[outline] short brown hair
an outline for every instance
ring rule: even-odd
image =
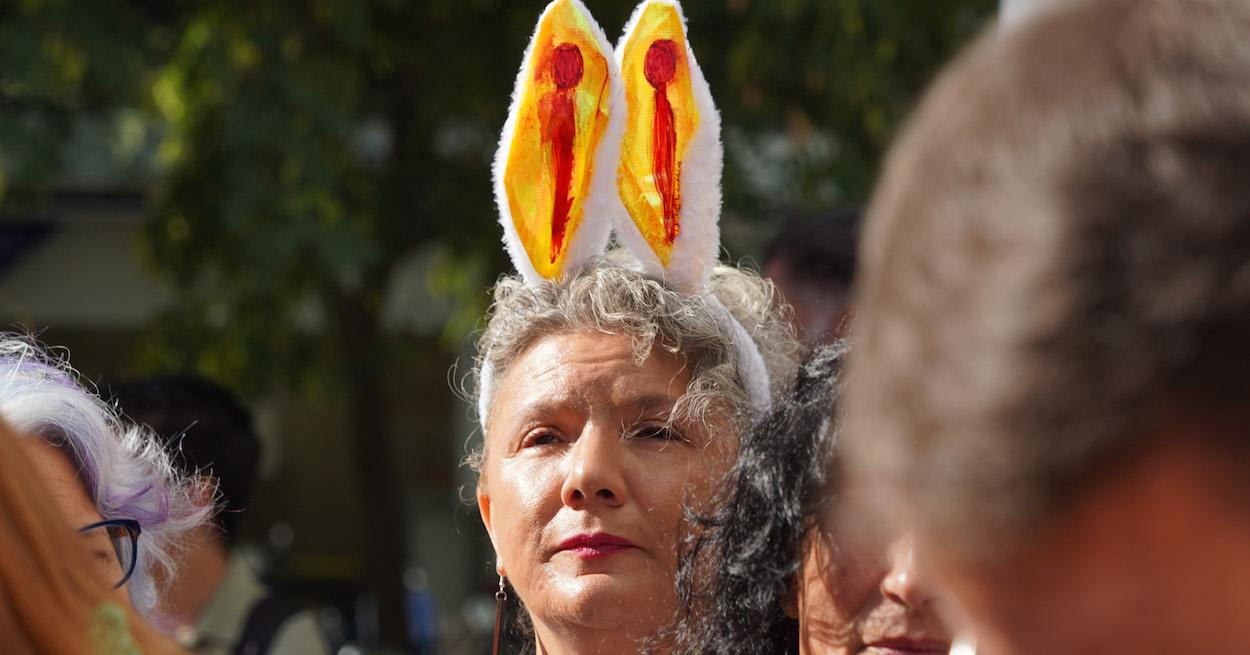
[[[851,355],[847,401],[851,454],[874,475],[893,481],[928,523],[970,541],[975,526],[1020,532],[1071,500],[1109,465],[1140,448],[1166,421],[1181,418],[1246,415],[1250,404],[1250,4],[1242,0],[1094,0],[1074,3],[1001,34],[987,34],[939,79],[894,149],[874,198],[861,244],[855,351]],[[1250,453],[1245,431],[1217,446]]]

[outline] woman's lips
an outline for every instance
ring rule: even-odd
[[[606,533],[588,533],[577,535],[566,540],[559,545],[558,550],[571,552],[583,559],[596,559],[608,557],[637,547],[627,539]]]
[[[902,638],[883,640],[867,644],[864,652],[873,655],[948,655],[951,643],[939,640],[918,640]]]

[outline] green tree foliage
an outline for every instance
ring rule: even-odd
[[[256,372],[258,364],[275,365],[278,373],[317,372],[330,352],[318,351],[305,335],[341,327],[345,303],[376,318],[395,263],[414,248],[437,239],[457,251],[484,251],[491,207],[488,179],[481,126],[494,116],[482,86],[499,74],[466,53],[486,45],[486,35],[457,39],[455,3],[345,2],[291,3],[214,2],[192,13],[178,45],[152,87],[155,101],[172,129],[161,153],[169,170],[158,183],[148,241],[153,260],[187,291],[179,316],[192,325],[207,326],[204,340],[213,342],[220,375],[268,382],[271,371]],[[456,142],[456,130],[464,130],[469,143]]]
[[[153,328],[145,357],[156,368],[195,368],[247,392],[262,392],[279,383],[338,392],[346,401],[357,438],[363,498],[379,501],[367,517],[369,582],[382,598],[382,628],[392,642],[402,633],[398,584],[402,553],[381,377],[385,369],[381,303],[399,262],[415,249],[435,244],[445,253],[430,282],[461,297],[451,332],[460,335],[482,315],[488,273],[504,270],[490,187],[489,163],[521,53],[543,4],[540,0],[305,0],[301,2],[105,0],[23,0],[0,4],[0,187],[0,210],[50,191],[72,157],[64,148],[82,117],[125,112],[163,135],[152,174],[144,179],[150,211],[142,242],[149,261],[177,288],[179,301]],[[726,126],[728,210],[741,215],[864,201],[885,146],[921,88],[942,62],[986,20],[994,0],[701,0],[686,3],[693,44],[723,111]],[[633,6],[633,0],[590,0],[588,4],[611,35],[618,34]]]
[[[985,23],[997,3],[991,0],[730,0],[724,3],[689,3],[692,38],[721,105],[726,125],[728,206],[741,211],[824,207],[865,201],[886,145],[922,89],[945,61]]]
[[[111,114],[119,109],[145,105],[146,79],[157,62],[161,30],[151,29],[164,18],[141,7],[111,3],[83,3],[25,0],[0,3],[0,206],[9,211],[16,206],[29,206],[37,196],[50,190],[69,162],[62,146],[71,141],[75,127],[85,119]]]
[[[5,100],[0,122],[0,185],[23,197],[47,191],[71,155],[56,147],[67,142],[75,120],[96,113],[138,108],[166,131],[150,196],[152,212],[144,243],[151,261],[180,288],[181,306],[163,321],[149,358],[162,366],[198,366],[247,390],[265,389],[274,379],[317,382],[329,352],[308,335],[334,323],[335,304],[349,294],[375,312],[395,261],[422,243],[440,242],[449,254],[435,278],[443,287],[470,291],[488,279],[479,272],[503,270],[490,194],[488,163],[521,51],[543,2],[536,0],[310,0],[298,3],[259,3],[236,0],[193,2],[23,0],[0,8],[0,92]],[[725,115],[727,151],[727,208],[738,215],[863,201],[885,146],[920,87],[991,12],[993,0],[727,0],[688,3],[692,40]],[[610,34],[618,34],[633,5],[632,0],[606,0],[589,4]],[[481,294],[468,293],[452,334],[462,334],[482,308]]]

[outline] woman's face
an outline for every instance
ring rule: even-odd
[[[511,581],[532,616],[539,639],[550,647],[554,634],[581,631],[634,636],[647,635],[670,617],[676,605],[674,582],[684,503],[701,504],[710,486],[724,474],[736,448],[736,439],[683,424],[666,424],[674,404],[687,390],[691,375],[680,359],[657,350],[638,366],[629,338],[595,333],[573,333],[542,338],[519,357],[500,380],[488,422],[485,465],[478,493],[480,511],[497,553],[497,570]]]
[[[917,583],[912,539],[907,535],[890,542],[835,528],[835,535],[815,529],[806,541],[798,591],[801,653],[805,655],[945,655],[950,649],[950,639],[937,617],[932,597]]]
[[[38,476],[43,480],[56,506],[74,530],[104,520],[84,487],[70,458],[61,450],[36,437],[18,438],[19,444],[31,461]],[[123,576],[123,567],[106,533],[102,529],[75,536],[82,541],[88,551],[97,579],[109,590]],[[129,603],[124,586],[113,592],[114,599]]]

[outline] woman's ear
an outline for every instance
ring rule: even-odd
[[[499,554],[498,543],[495,536],[492,522],[490,497],[483,486],[479,485],[476,494],[480,515],[496,554],[496,570],[499,575],[506,576],[506,570],[504,566],[502,558]]]

